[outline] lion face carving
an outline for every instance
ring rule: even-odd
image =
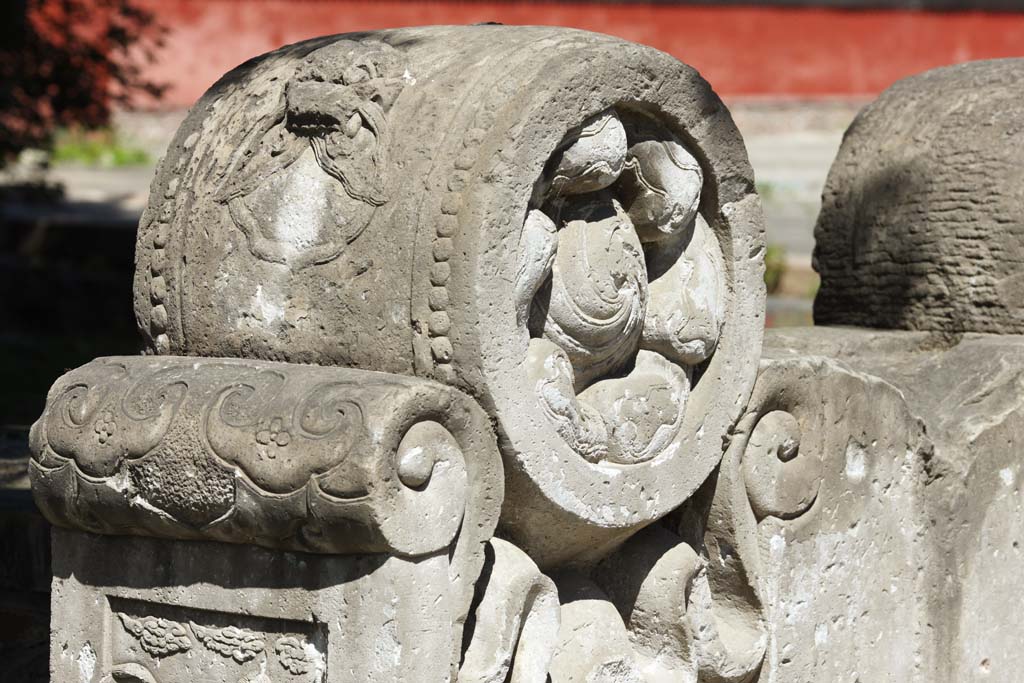
[[[342,40],[309,53],[285,87],[276,116],[270,119],[265,131],[245,150],[235,178],[218,193],[218,200],[227,205],[232,221],[246,236],[251,252],[260,259],[287,265],[294,270],[332,260],[367,227],[376,208],[389,201],[387,177],[390,137],[386,116],[404,84],[399,66],[400,52],[383,43]]]

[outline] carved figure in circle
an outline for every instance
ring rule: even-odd
[[[568,136],[569,143],[559,155],[551,181],[551,189],[558,194],[576,194],[596,191],[606,188],[617,180],[626,163],[626,131],[619,117],[614,110],[608,110],[590,118]]]
[[[708,360],[716,349],[725,314],[725,266],[718,237],[699,213],[703,173],[697,160],[670,131],[652,119],[605,110],[569,132],[552,157],[538,187],[520,235],[515,290],[516,320],[531,335],[526,364],[528,376],[543,410],[567,444],[587,461],[630,465],[652,460],[672,445],[678,434],[696,366]]]
[[[677,434],[689,390],[690,380],[687,371],[653,352],[640,351],[637,355],[634,370],[625,377],[600,380],[579,394],[579,400],[588,404],[605,419],[610,438],[606,460],[620,464],[631,464],[652,459],[668,446]]]
[[[675,362],[690,366],[704,362],[712,355],[717,345],[725,315],[724,304],[725,285],[723,256],[716,237],[702,217],[698,215],[689,228],[651,246],[648,250],[647,264],[650,281],[650,298],[646,312],[640,348],[656,351]]]
[[[696,158],[675,140],[645,140],[630,147],[625,170],[620,179],[620,190],[628,213],[642,241],[647,242],[657,241],[684,230],[691,225],[697,213],[703,180],[703,175]]]
[[[553,422],[558,433],[574,450],[590,462],[604,460],[608,453],[608,435],[606,425],[598,412],[589,406],[577,401],[571,364],[567,355],[558,345],[545,339],[531,339],[526,370],[548,418]]]
[[[376,208],[387,203],[390,135],[386,115],[403,87],[398,51],[382,42],[341,40],[310,53],[287,85],[276,115],[251,138],[247,148],[239,152],[237,166],[224,176],[230,180],[218,193],[218,200],[227,205],[232,221],[246,236],[251,252],[260,259],[289,265],[293,269],[332,260],[366,228]]]

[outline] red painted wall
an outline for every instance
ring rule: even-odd
[[[148,75],[172,86],[161,106],[188,106],[224,72],[252,56],[308,37],[359,30],[425,24],[459,24],[494,21],[510,24],[565,25],[611,34],[657,47],[698,68],[723,97],[859,97],[875,95],[898,79],[933,67],[962,61],[1024,55],[1024,13],[861,11],[767,7],[728,7],[595,3],[456,2],[328,0],[143,0],[170,30],[160,61],[148,68]]]

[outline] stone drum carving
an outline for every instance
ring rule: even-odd
[[[716,472],[755,382],[764,308],[762,217],[743,143],[724,105],[694,70],[653,49],[590,33],[556,28],[476,26],[406,29],[321,38],[292,45],[247,62],[216,83],[191,110],[160,164],[138,232],[134,306],[146,354],[95,360],[57,380],[32,436],[35,499],[54,525],[54,680],[102,681],[500,681],[753,680],[767,654],[753,523],[733,505],[735,475]],[[750,499],[759,511],[791,503],[779,465],[751,465]]]
[[[406,29],[314,39],[264,55],[225,75],[191,110],[159,168],[138,234],[135,307],[145,354],[97,359],[58,378],[31,433],[31,480],[36,503],[53,525],[51,678],[58,683],[357,683],[394,681],[484,683],[752,683],[756,681],[1013,681],[1021,668],[1020,545],[1024,346],[1014,332],[1019,321],[1019,246],[1014,244],[1019,157],[1019,61],[996,62],[936,71],[896,86],[857,118],[830,177],[819,227],[817,320],[925,330],[826,328],[774,331],[762,356],[764,246],[760,210],[743,144],[727,110],[697,73],[657,50],[565,28],[485,26]]]
[[[761,217],[743,145],[725,109],[696,73],[664,54],[616,40],[570,30],[483,27],[386,32],[367,40],[321,39],[286,48],[240,68],[205,95],[182,126],[160,170],[139,231],[136,312],[151,349],[189,355],[234,356],[343,365],[429,377],[476,395],[496,421],[518,506],[507,506],[501,522],[518,543],[546,566],[601,552],[680,505],[706,479],[720,456],[721,442],[752,384],[763,313]]]

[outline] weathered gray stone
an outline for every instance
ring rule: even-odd
[[[563,633],[552,667],[553,680],[700,681],[938,680],[944,674],[942,649],[932,630],[944,614],[932,580],[941,545],[930,536],[925,487],[932,446],[922,425],[894,386],[829,359],[804,352],[764,360],[749,406],[737,424],[719,470],[679,512],[633,536],[585,577],[578,574],[558,580],[563,602]]]
[[[57,529],[54,533],[52,619],[56,627],[51,644],[52,681],[85,682],[293,681],[297,682],[444,681],[453,677],[451,654],[461,647],[446,554],[413,559],[384,555],[320,555],[272,551],[248,545],[98,535]]]
[[[496,537],[490,541],[488,563],[479,582],[481,597],[476,607],[471,639],[464,653],[458,679],[464,683],[479,683],[501,681],[520,683],[545,680],[555,648],[560,622],[558,594],[551,579],[544,575],[527,555],[513,545]]]
[[[766,651],[753,525],[731,501],[717,516],[751,568],[720,568],[705,560],[704,522],[674,513],[698,491],[713,493],[714,471],[754,384],[763,326],[763,220],[742,141],[723,105],[696,72],[661,52],[612,38],[566,29],[478,26],[394,30],[311,40],[262,56],[225,75],[193,108],[160,166],[138,234],[135,310],[149,356],[99,359],[58,379],[32,435],[32,485],[41,509],[55,525],[53,677],[56,681],[401,681],[589,681],[749,680],[759,672]],[[761,497],[771,507],[775,472]]]
[[[763,315],[761,215],[742,141],[723,105],[694,70],[655,50],[604,36],[563,29],[479,26],[408,29],[307,41],[250,61],[224,77],[192,108],[161,166],[138,234],[135,313],[150,349],[160,353],[253,358],[354,367],[434,378],[475,395],[496,421],[515,505],[505,506],[503,528],[544,567],[597,555],[680,504],[699,486],[720,458],[720,442],[752,386]],[[533,337],[549,339],[569,357],[577,394],[610,375],[627,372],[640,345],[667,356],[689,374],[698,366],[700,378],[674,408],[672,435],[625,474],[618,460],[634,461],[646,443],[606,462],[584,458],[538,400],[527,364]],[[637,172],[673,199],[658,207],[637,186]],[[602,443],[595,452],[620,452],[614,444]],[[641,240],[630,216],[644,220]]]
[[[877,509],[876,522],[903,528],[903,540],[890,546],[888,559],[865,554],[861,548],[830,547],[830,555],[803,561],[813,578],[836,566],[871,563],[881,583],[867,598],[877,601],[889,594],[892,624],[925,606],[925,621],[902,635],[903,651],[890,650],[889,667],[913,681],[1016,681],[1024,662],[1019,645],[1024,631],[1019,605],[1019,580],[1024,564],[1019,547],[1022,532],[1020,442],[1024,441],[1024,388],[1020,368],[1024,358],[1022,204],[1021,200],[1024,60],[997,60],[937,69],[899,82],[863,111],[848,131],[827,182],[817,229],[816,265],[823,282],[815,303],[815,322],[918,331],[823,328],[774,331],[768,338],[765,355],[790,364],[814,354],[840,360],[854,371],[877,378],[898,392],[903,404],[873,418],[889,440],[898,437],[900,414],[922,422],[931,444],[908,462],[894,490],[886,477],[880,490],[873,486],[864,505]],[[833,653],[839,662],[856,660],[858,644]],[[913,571],[920,577],[910,595],[899,587]],[[845,432],[854,416],[846,415],[827,431]],[[785,622],[817,622],[820,616],[812,611]],[[847,638],[854,643],[871,642],[859,630]],[[899,443],[891,443],[888,459],[900,460]],[[883,393],[876,392],[880,406],[895,402]],[[910,547],[923,548],[924,555],[909,556]],[[846,507],[855,510],[861,501],[851,497]]]
[[[463,529],[479,556],[496,524],[503,486],[500,463],[486,416],[468,396],[426,380],[345,369],[331,369],[249,360],[158,357],[119,357],[96,360],[60,378],[51,390],[46,410],[30,434],[34,454],[30,472],[37,503],[52,523],[99,533],[132,533],[184,539],[208,539],[319,553],[390,553],[406,556],[420,556],[447,549]],[[430,458],[419,464],[406,457],[413,450]]]
[[[393,576],[370,579],[414,593],[421,582],[442,606],[418,616],[409,633],[428,628],[448,633],[430,649],[450,674],[458,665],[462,628],[484,560],[484,545],[495,529],[503,496],[501,465],[488,420],[476,403],[456,390],[422,379],[362,371],[246,360],[162,357],[101,358],[62,377],[51,390],[46,411],[33,428],[31,477],[38,506],[53,524],[92,532],[156,536],[165,539],[206,539],[325,554],[396,558],[388,567],[406,567]],[[396,659],[393,667],[373,663],[375,677],[416,671],[415,660]],[[202,546],[181,546],[190,549],[172,562],[203,563]],[[94,553],[92,537],[80,536],[73,542],[79,554]],[[358,665],[342,678],[340,671],[327,680],[367,680]],[[52,616],[74,629],[73,614],[60,609]],[[144,564],[131,571],[157,572],[156,564]],[[108,583],[117,584],[118,571],[110,570]],[[52,650],[51,661],[56,668],[61,652]],[[247,564],[243,553],[231,561]],[[272,592],[258,599],[274,602]],[[63,597],[55,588],[54,604]]]
[[[933,70],[896,83],[860,113],[848,130],[824,188],[822,208],[815,230],[815,266],[822,278],[814,308],[817,324],[849,324],[868,327],[956,332],[1024,333],[1024,203],[1019,192],[1024,179],[1024,60],[1008,59],[968,63]]]
[[[734,561],[732,548],[739,548],[753,589],[763,605],[767,640],[762,681],[885,680],[931,681],[938,672],[938,644],[929,633],[939,615],[929,578],[939,547],[928,535],[929,522],[923,491],[932,445],[898,389],[875,377],[855,371],[834,360],[805,353],[796,358],[773,359],[768,352],[751,401],[723,462],[705,541],[712,549],[708,571]],[[733,526],[731,536],[716,528],[718,500],[741,481],[750,504],[736,504],[746,524]],[[725,603],[738,588],[728,583],[718,588]],[[769,505],[763,504],[767,480],[776,483]],[[743,548],[757,547],[744,558]],[[756,540],[741,537],[753,533]]]
[[[1018,643],[1024,630],[1019,609],[1019,577],[1024,570],[1021,515],[1022,462],[1019,444],[1024,442],[1024,394],[1021,368],[1024,364],[1024,336],[971,334],[950,336],[932,333],[861,330],[841,328],[771,330],[766,339],[766,355],[778,358],[799,358],[813,353],[841,359],[857,371],[881,378],[899,391],[910,413],[925,426],[931,445],[916,484],[926,527],[907,523],[907,531],[924,535],[928,554],[921,574],[925,581],[916,597],[924,596],[929,607],[928,627],[915,636],[935,649],[935,658],[931,670],[923,667],[915,680],[941,681],[1014,680],[1024,663]],[[911,512],[907,505],[885,494],[890,517],[900,519]],[[892,576],[899,567],[880,562],[876,568]]]

